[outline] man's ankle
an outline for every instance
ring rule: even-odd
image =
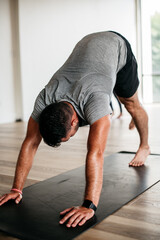
[[[139,150],[140,149],[150,150],[150,146],[147,144],[148,145],[144,144],[142,144],[139,146]]]

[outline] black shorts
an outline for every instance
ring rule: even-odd
[[[119,33],[113,32],[114,33],[118,35],[125,41],[127,49],[127,57],[126,64],[117,74],[116,83],[114,89],[114,91],[118,97],[128,98],[134,95],[135,91],[136,92],[139,85],[139,82],[137,68],[137,63],[135,57],[133,53],[130,45],[128,41],[121,35]]]

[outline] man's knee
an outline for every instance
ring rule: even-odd
[[[129,98],[123,98],[121,97],[119,98],[121,102],[125,107],[130,114],[133,115],[134,115],[135,112],[141,108],[141,105],[137,96],[135,94],[133,97]]]
[[[126,102],[124,105],[128,112],[132,115],[135,115],[133,114],[141,108],[141,107],[139,103],[130,102]]]

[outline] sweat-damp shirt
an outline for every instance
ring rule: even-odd
[[[39,117],[44,108],[50,104],[65,101],[71,103],[80,119],[80,126],[87,125],[91,125],[99,119],[111,113],[110,104],[111,98],[116,80],[117,73],[123,68],[126,63],[127,55],[127,50],[125,42],[121,37],[114,33],[105,31],[105,32],[94,33],[86,36],[77,43],[70,56],[64,64],[53,76],[46,86],[39,94],[35,102],[34,109],[31,116],[35,121],[39,122]]]

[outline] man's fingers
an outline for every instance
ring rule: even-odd
[[[6,194],[4,195],[0,198],[0,203],[6,196]]]
[[[80,216],[80,213],[76,213],[72,215],[72,218],[71,216],[67,224],[66,225],[67,227],[71,227],[72,223]]]
[[[81,226],[88,220],[84,217],[78,225]]]
[[[59,223],[62,224],[68,220],[71,216],[75,214],[75,210],[74,209],[71,211],[62,218]]]
[[[74,207],[70,207],[72,208],[65,209],[65,210],[59,213],[62,215],[72,210]]]
[[[60,213],[64,213],[68,212],[60,221],[59,223],[62,224],[66,222],[67,220],[68,222],[66,224],[67,227],[76,227],[77,225],[82,226],[88,219],[92,218],[95,212],[93,211],[95,210],[84,208],[86,207],[79,206],[81,207],[75,207],[67,209],[64,211]]]
[[[22,196],[19,192],[19,195],[16,199],[15,201],[17,205],[21,200],[22,198]]]
[[[0,201],[0,206],[6,202],[11,199],[9,195],[7,195],[2,199],[4,200]]]
[[[7,195],[6,194],[4,195],[0,198],[0,206],[4,203],[4,199],[5,199]]]
[[[72,227],[76,227],[79,222],[85,217],[81,215],[79,216],[78,216],[72,224]]]
[[[20,198],[21,200],[21,197],[19,193],[8,193],[10,194],[6,194],[2,196],[0,202],[0,206],[7,202],[8,201],[12,199]]]

